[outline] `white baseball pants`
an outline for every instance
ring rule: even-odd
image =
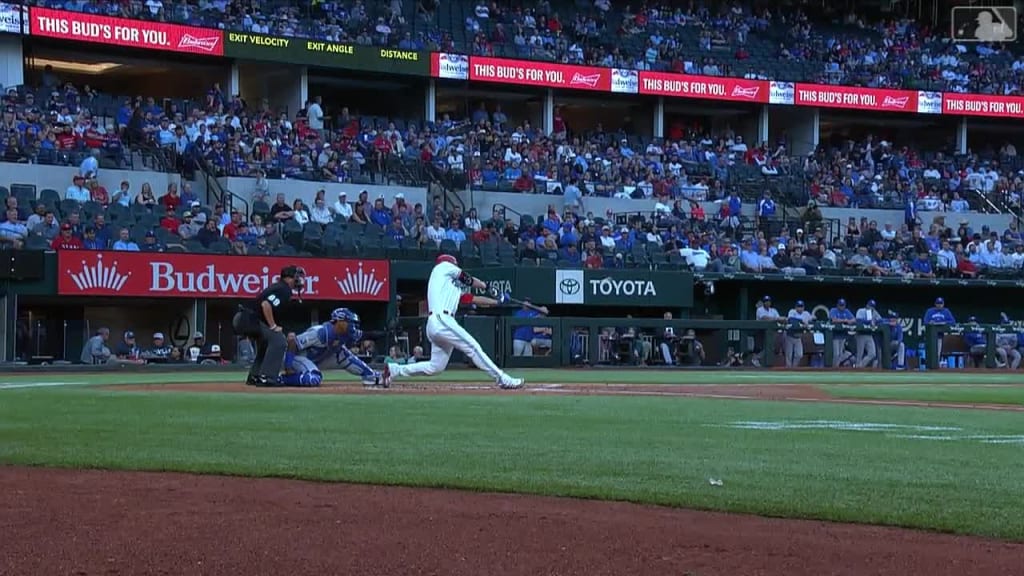
[[[431,314],[426,323],[426,335],[431,343],[431,360],[402,365],[391,365],[390,370],[393,377],[405,377],[421,375],[434,375],[443,372],[448,365],[453,349],[457,349],[464,353],[478,368],[486,372],[497,381],[508,377],[482,349],[477,341],[451,316],[443,314]]]

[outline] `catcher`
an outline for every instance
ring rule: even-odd
[[[287,339],[288,344],[284,365],[284,372],[278,378],[279,386],[319,387],[324,379],[320,366],[334,354],[338,367],[360,377],[363,385],[367,387],[374,387],[382,385],[380,373],[374,370],[350,351],[348,346],[359,342],[363,336],[358,315],[346,308],[339,308],[332,311],[330,320],[321,325],[316,325],[299,334],[289,333]]]

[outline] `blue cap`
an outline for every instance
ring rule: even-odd
[[[935,299],[935,305],[944,304],[944,299],[940,297],[939,297]]]
[[[797,300],[795,304],[795,307],[804,307],[804,301],[800,300]]]
[[[154,231],[150,230],[148,231],[147,231],[145,236],[148,237],[154,237],[156,236]]]
[[[898,313],[894,311],[890,311],[888,315],[890,319],[891,318],[893,319],[897,319],[899,318],[899,314]]]
[[[971,316],[968,318],[968,322],[977,322],[977,320],[975,316]]]
[[[845,299],[841,298],[837,300],[837,306],[845,306],[846,304],[846,303]]]
[[[772,300],[771,296],[767,295],[765,295],[762,299],[762,301],[767,302],[771,302]]]
[[[867,306],[872,308],[876,307],[876,301],[872,299],[871,299],[867,301]]]

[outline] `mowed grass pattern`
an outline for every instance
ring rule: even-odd
[[[1023,445],[899,438],[876,432],[821,430],[744,430],[727,427],[734,421],[828,420],[958,427],[977,434],[1020,434],[1024,428],[1020,414],[976,411],[673,398],[515,395],[473,396],[162,393],[152,394],[71,387],[0,391],[0,463],[120,469],[164,470],[517,492],[622,500],[769,515],[898,525],[1024,540]],[[722,487],[710,486],[709,478],[723,479]]]
[[[951,385],[941,386],[913,385],[875,385],[871,386],[853,385],[825,385],[819,387],[836,398],[859,399],[915,401],[968,404],[985,404],[1024,405],[1024,371],[1019,376],[1021,385],[1016,386],[994,385]]]

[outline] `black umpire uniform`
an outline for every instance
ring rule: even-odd
[[[237,335],[251,338],[256,348],[256,356],[249,373],[247,384],[258,386],[274,386],[282,369],[287,347],[287,341],[283,329],[277,322],[276,313],[290,301],[294,292],[301,292],[304,285],[305,272],[301,267],[289,266],[282,269],[279,280],[271,284],[258,295],[253,308],[241,306],[233,319],[233,328]]]

